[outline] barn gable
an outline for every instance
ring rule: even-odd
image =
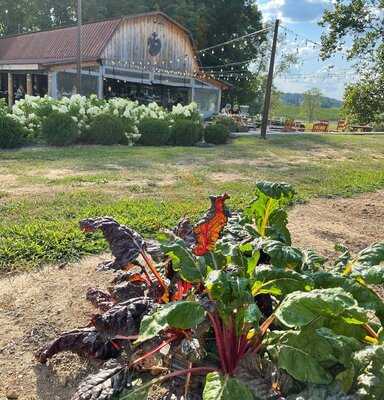
[[[188,31],[163,13],[149,13],[146,14],[123,18],[119,26],[103,51],[102,58],[104,62],[108,65],[112,63],[128,63],[131,68],[140,68],[144,69],[155,68],[183,73],[190,75],[199,70],[193,42]]]

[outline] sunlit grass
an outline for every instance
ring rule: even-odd
[[[104,250],[107,244],[99,238],[86,238],[78,229],[78,220],[92,216],[109,215],[149,236],[154,234],[161,228],[173,226],[179,218],[188,215],[196,219],[209,205],[207,196],[212,193],[228,192],[231,196],[230,204],[232,208],[242,208],[253,196],[254,182],[263,179],[285,181],[294,184],[298,192],[297,199],[308,199],[318,196],[350,196],[384,187],[384,136],[288,135],[272,136],[266,141],[256,138],[241,138],[226,146],[219,146],[211,149],[191,148],[181,148],[107,147],[39,148],[0,153],[0,269],[28,269],[42,264],[75,259],[85,254],[95,254]]]

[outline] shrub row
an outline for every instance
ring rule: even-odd
[[[120,118],[113,115],[102,114],[97,116],[91,124],[89,129],[79,134],[76,123],[69,115],[53,111],[42,123],[42,138],[45,143],[52,146],[68,146],[76,143],[108,145],[119,144],[128,144],[125,134],[124,124]],[[214,144],[225,144],[229,137],[229,130],[226,126],[216,123],[209,125],[204,129],[203,124],[179,118],[172,126],[165,120],[146,118],[140,122],[139,127],[140,136],[139,144],[146,146],[162,146],[166,145],[181,146],[192,146],[201,140],[204,134],[206,142]],[[19,122],[7,115],[0,115],[0,148],[8,149],[22,146],[29,143],[27,132]]]
[[[100,100],[94,97],[87,98],[79,96],[74,96],[69,99],[55,100],[47,97],[43,98],[27,96],[25,100],[18,101],[10,114],[5,106],[0,108],[0,148],[13,148],[27,144],[46,144],[54,146],[66,146],[76,144],[98,144],[102,145],[125,144],[132,144],[138,141],[141,145],[156,146],[168,145],[181,146],[192,146],[205,137],[208,142],[216,144],[221,144],[227,141],[229,133],[228,127],[218,121],[208,127],[205,131],[195,103],[185,106],[180,105],[174,106],[170,112],[155,103],[146,106],[124,99]]]
[[[192,146],[203,139],[203,135],[206,142],[213,144],[223,144],[227,143],[229,136],[229,129],[225,126],[217,123],[209,125],[204,129],[202,123],[183,119],[180,119],[175,122],[171,128],[165,121],[147,118],[140,123],[139,130],[141,137],[139,143],[145,146],[162,146],[166,145],[181,146]]]

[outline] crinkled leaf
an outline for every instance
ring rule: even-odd
[[[257,182],[256,197],[246,209],[244,213],[249,222],[253,224],[255,230],[252,236],[256,236],[264,238],[267,237],[284,242],[291,245],[291,240],[287,225],[288,221],[286,212],[284,209],[287,203],[292,199],[294,192],[290,185],[282,183],[273,183],[264,181],[264,182]]]
[[[237,379],[229,377],[228,375],[224,376],[220,375],[218,372],[212,372],[207,375],[204,389],[203,394],[203,400],[255,400],[252,391],[245,385],[240,383]]]
[[[319,255],[313,250],[309,249],[311,250],[305,250],[303,253],[302,267],[302,271],[309,271],[314,272],[323,269],[324,265],[327,260],[326,258]]]
[[[351,260],[345,265],[344,270],[344,274],[347,275],[351,274],[356,277],[361,277],[369,284],[380,284],[384,283],[384,242],[380,242],[372,245],[360,252],[357,257]]]
[[[156,336],[161,332],[171,327],[179,329],[189,329],[197,327],[205,318],[205,312],[202,306],[196,302],[180,301],[181,302],[170,303],[163,305],[155,312],[144,317],[141,322],[139,338],[138,337],[137,344],[148,340]]]
[[[361,399],[368,400],[384,399],[384,346],[380,346],[371,346],[354,354],[353,361],[357,374],[356,384],[358,388],[357,392]]]
[[[351,277],[343,276],[339,274],[328,272],[318,272],[312,275],[312,278],[315,284],[315,288],[319,289],[338,288],[336,287],[342,288],[353,296],[357,301],[360,307],[370,311],[374,311],[379,319],[384,323],[384,302],[373,290],[357,280]]]
[[[279,200],[283,199],[290,200],[295,195],[295,191],[291,185],[287,183],[283,182],[277,182],[259,181],[256,185],[257,189],[264,194],[269,197]]]
[[[250,289],[250,282],[248,279],[239,277],[237,275],[233,275],[220,271],[211,271],[206,278],[205,285],[211,296],[218,304],[221,311],[225,314],[233,311],[233,310],[251,303],[253,303],[253,298]]]
[[[262,248],[264,252],[270,256],[272,265],[279,268],[300,269],[303,261],[303,253],[298,249],[290,246],[278,241],[270,240],[266,240],[262,242]]]
[[[193,253],[198,256],[203,256],[209,252],[214,250],[216,244],[228,220],[230,213],[225,204],[225,201],[230,198],[226,193],[221,196],[210,196],[211,204],[211,208],[201,221],[196,224],[193,229],[196,239],[196,244],[193,248]]]
[[[303,391],[298,394],[293,394],[288,396],[286,400],[360,400],[357,396],[353,395],[348,395],[343,392],[337,384],[329,385],[320,385],[308,384]]]
[[[264,294],[268,293],[277,296],[285,296],[290,293],[297,291],[310,291],[314,286],[314,284],[310,277],[298,273],[289,269],[276,268],[268,266],[259,266],[255,271],[254,276],[255,282],[252,288],[252,293],[254,296],[258,294]]]
[[[284,345],[283,345],[279,347],[280,354],[278,360],[278,366],[286,371],[296,379],[303,382],[310,382],[320,384],[328,384],[332,382],[332,375],[324,368],[321,365],[315,358],[301,349]]]
[[[333,379],[329,369],[337,364],[341,364],[350,368],[352,356],[354,351],[361,349],[362,345],[357,340],[339,335],[334,334],[331,330],[323,328],[319,329],[305,328],[301,331],[294,331],[284,332],[280,334],[277,332],[272,335],[272,345],[268,347],[268,350],[277,361],[279,367],[284,369],[296,379],[303,382],[321,384],[329,384]]]
[[[198,261],[189,248],[188,248],[183,240],[178,240],[170,244],[163,244],[161,247],[163,252],[172,259],[172,266],[175,271],[179,273],[182,279],[188,282],[193,283],[197,283],[201,282],[203,278]]]
[[[131,372],[127,366],[120,365],[115,362],[108,362],[101,370],[94,374],[87,376],[81,383],[77,391],[70,400],[111,400],[116,398],[121,393],[131,385]]]
[[[258,329],[260,320],[263,318],[263,315],[256,303],[248,305],[249,306],[245,309],[244,318],[244,322],[251,324],[256,329]]]
[[[167,321],[170,327],[178,329],[187,329],[196,328],[205,318],[205,312],[203,307],[199,303],[190,301],[186,301],[184,302],[178,302],[175,307],[170,310],[167,316]]]
[[[367,318],[366,311],[360,308],[355,300],[351,295],[340,288],[314,290],[310,292],[295,292],[290,294],[285,298],[276,312],[277,318],[285,325],[289,327],[301,327],[307,325],[316,319],[320,317],[328,319],[340,319],[349,324],[361,325],[367,322]]]

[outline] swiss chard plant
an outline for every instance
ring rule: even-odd
[[[211,197],[211,208],[195,226],[185,218],[174,230],[159,234],[161,243],[152,248],[139,234],[121,226],[108,239],[117,258],[113,265],[119,270],[108,293],[92,287],[86,296],[100,311],[92,317],[88,327],[65,333],[36,353],[39,361],[46,362],[59,351],[72,351],[82,356],[109,361],[98,374],[88,377],[80,386],[72,400],[97,399],[144,400],[154,397],[153,389],[162,386],[176,397],[207,400],[266,399],[384,399],[384,347],[383,340],[384,304],[374,285],[384,284],[384,242],[378,242],[354,256],[344,247],[338,246],[343,253],[334,265],[311,250],[293,247],[287,225],[288,221],[287,208],[296,194],[290,185],[283,183],[259,182],[256,186],[255,198],[243,212],[230,213],[225,205],[228,195]],[[140,241],[140,251],[124,253],[118,249],[134,249]]]

